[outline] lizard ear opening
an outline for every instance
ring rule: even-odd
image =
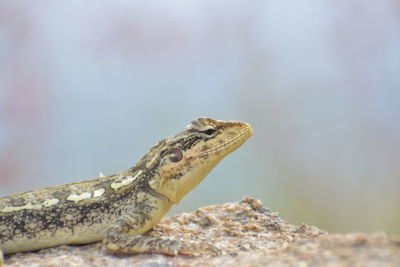
[[[172,162],[176,163],[182,160],[183,156],[183,152],[178,148],[176,148],[172,149],[169,153],[169,157]]]

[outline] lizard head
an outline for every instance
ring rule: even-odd
[[[232,121],[228,122],[215,120],[208,118],[201,118],[194,121],[186,127],[186,129],[172,137],[166,139],[157,144],[153,149],[153,156],[147,160],[147,165],[152,165],[151,169],[155,169],[159,172],[152,176],[148,183],[152,189],[168,198],[173,203],[178,203],[184,195],[185,195],[200,183],[205,177],[223,158],[235,150],[247,140],[252,134],[252,129],[249,124],[237,121]]]

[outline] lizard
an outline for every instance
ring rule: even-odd
[[[214,167],[226,156],[243,144],[253,133],[252,127],[247,123],[236,121],[222,121],[209,118],[200,118],[191,122],[184,130],[173,136],[162,140],[155,145],[132,167],[119,173],[90,180],[45,188],[7,196],[0,198],[0,261],[2,261],[1,250],[6,254],[30,251],[66,244],[85,244],[102,241],[107,252],[114,254],[158,253],[169,255],[194,255],[196,251],[202,251],[210,249],[203,245],[175,240],[167,237],[152,237],[144,235],[169,211],[173,204],[178,204],[185,195],[197,186]]]

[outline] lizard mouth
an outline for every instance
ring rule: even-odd
[[[236,146],[232,146],[235,144],[240,142],[238,141],[243,141],[242,143],[252,135],[252,129],[249,125],[247,128],[247,129],[234,138],[233,138],[220,146],[203,152],[199,154],[199,155],[195,157],[198,158],[206,156],[214,152],[218,152],[222,150],[226,150],[232,147],[233,147],[233,151],[241,145]]]

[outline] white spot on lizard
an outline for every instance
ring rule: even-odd
[[[94,191],[93,193],[93,197],[100,197],[105,191],[105,189],[104,188],[100,188],[100,189]]]
[[[43,207],[42,206],[41,204],[29,204],[31,203],[21,206],[14,206],[4,207],[4,208],[0,210],[0,212],[11,212],[26,209],[30,209],[39,210]]]
[[[0,212],[9,212],[27,209],[36,210],[40,210],[44,205],[44,207],[48,207],[56,204],[60,201],[58,200],[60,199],[54,198],[50,199],[46,199],[42,204],[33,204],[29,203],[22,206],[12,206],[4,207],[4,208],[0,210]]]
[[[156,156],[152,156],[154,157],[146,163],[146,167],[149,168],[150,168],[158,157],[158,154],[154,155]]]
[[[113,190],[118,190],[119,188],[129,184],[136,180],[138,176],[139,177],[142,173],[142,170],[141,170],[134,176],[128,176],[121,180],[122,181],[115,182],[111,184],[111,188],[115,189]]]
[[[92,194],[90,192],[86,192],[84,193],[79,195],[77,194],[73,194],[67,197],[67,200],[71,201],[75,201],[73,202],[77,203],[82,200],[86,199],[91,198]]]
[[[59,199],[55,198],[51,198],[53,199],[46,199],[43,203],[44,206],[47,207],[57,204],[59,201]]]

